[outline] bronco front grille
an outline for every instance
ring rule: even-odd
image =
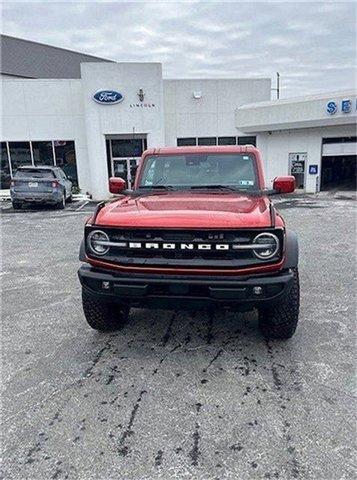
[[[90,248],[86,240],[86,253],[90,257],[121,264],[130,264],[138,266],[160,266],[202,268],[240,268],[278,262],[281,258],[283,246],[283,229],[264,229],[244,230],[246,229],[217,231],[207,230],[189,230],[183,231],[159,229],[135,229],[106,228],[86,226],[86,239],[91,232],[98,230],[104,231],[109,236],[109,251],[103,255],[96,255]],[[272,232],[279,238],[279,249],[274,257],[267,260],[258,259],[254,254],[251,246],[255,236],[263,232]]]

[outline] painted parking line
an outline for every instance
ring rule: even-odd
[[[89,201],[85,201],[84,203],[77,208],[76,207],[75,211],[79,211],[80,210],[88,204],[90,203]]]
[[[1,210],[8,210],[12,208],[12,206],[11,202],[1,202]]]

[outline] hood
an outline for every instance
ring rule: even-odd
[[[207,193],[187,192],[161,192],[153,194],[140,196],[135,198],[127,196],[107,205],[99,211],[96,220],[96,225],[138,228],[174,228],[178,229],[185,228],[258,228],[271,226],[270,201],[266,196],[256,196],[232,192]]]

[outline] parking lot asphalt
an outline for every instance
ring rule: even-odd
[[[3,479],[55,479],[315,479],[328,480],[357,478],[354,466],[355,440],[354,387],[355,305],[354,301],[355,201],[297,196],[276,202],[288,224],[300,237],[301,316],[297,332],[291,340],[266,342],[258,331],[256,313],[195,312],[132,310],[129,322],[121,332],[104,334],[93,331],[86,323],[81,309],[80,286],[77,278],[78,252],[84,222],[93,208],[91,204],[73,204],[63,211],[47,209],[14,212],[7,203],[2,205],[2,235],[3,459]]]

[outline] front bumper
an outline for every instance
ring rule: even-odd
[[[244,309],[248,309],[281,301],[289,292],[293,282],[293,272],[288,270],[272,275],[255,275],[234,277],[210,276],[189,276],[149,274],[124,274],[111,272],[85,264],[80,267],[78,272],[79,278],[83,288],[93,295],[99,297],[103,300],[112,301],[138,307],[159,308],[200,308],[215,304]],[[261,293],[257,295],[255,287],[261,287]]]

